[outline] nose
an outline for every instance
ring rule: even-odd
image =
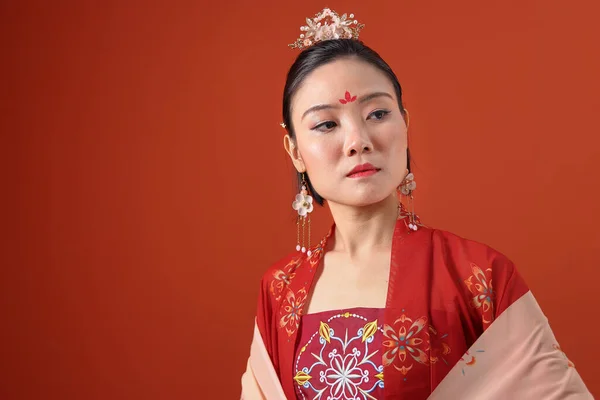
[[[369,153],[373,151],[373,145],[367,130],[364,125],[359,125],[349,128],[347,132],[345,146],[344,151],[347,156],[351,156],[360,155],[364,153]]]

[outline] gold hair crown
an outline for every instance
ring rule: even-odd
[[[334,39],[358,39],[360,31],[364,26],[364,24],[360,24],[354,18],[353,14],[344,14],[340,17],[336,12],[328,8],[324,8],[321,12],[317,14],[313,19],[306,18],[307,25],[299,29],[303,32],[295,42],[288,46],[292,48],[303,49],[319,42]]]

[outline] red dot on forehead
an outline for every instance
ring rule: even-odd
[[[352,102],[354,102],[357,98],[357,96],[356,95],[352,96],[349,91],[346,91],[343,99],[339,99],[340,103],[345,104]]]

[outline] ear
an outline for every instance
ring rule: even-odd
[[[299,173],[303,173],[307,171],[304,163],[299,152],[296,142],[287,134],[284,138],[284,147],[286,151],[290,157],[296,169]]]
[[[405,121],[405,124],[408,130],[410,123],[410,116],[408,111],[405,107],[403,110],[403,111],[405,115],[404,117]]]

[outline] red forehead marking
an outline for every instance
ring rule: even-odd
[[[350,91],[346,91],[345,94],[345,98],[343,99],[339,99],[340,103],[345,104],[352,102],[353,102],[356,100],[357,96],[353,96],[348,92]]]

